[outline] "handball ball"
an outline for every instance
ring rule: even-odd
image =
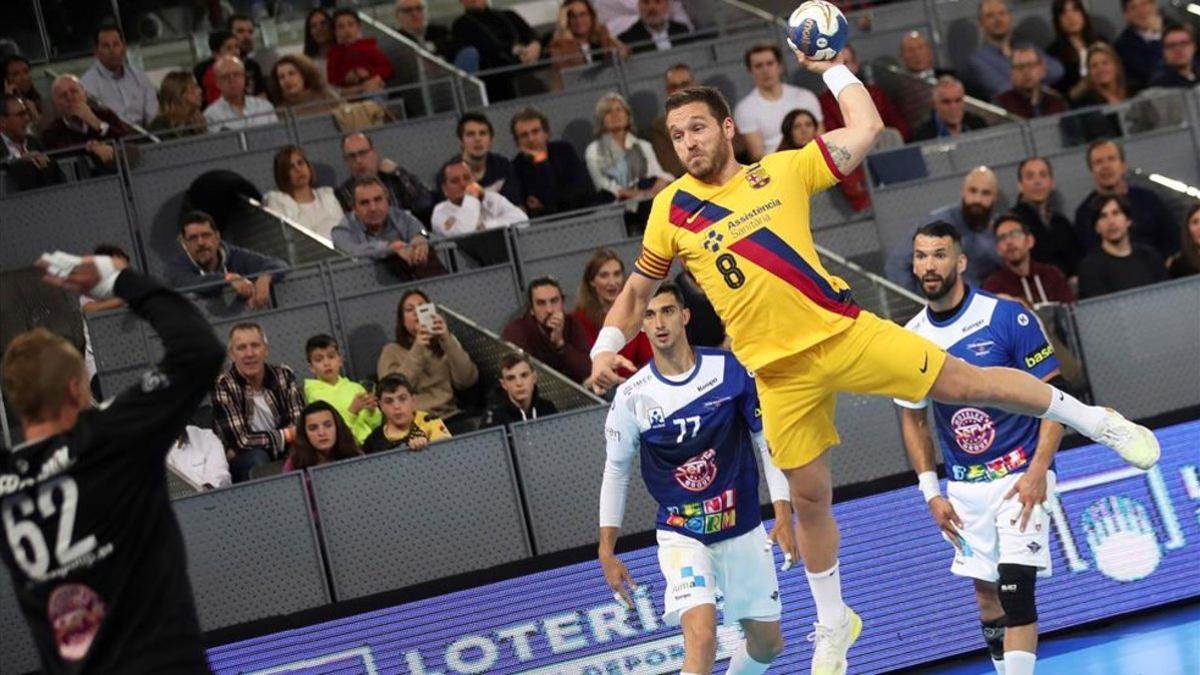
[[[814,60],[829,60],[835,58],[845,44],[848,34],[848,22],[840,10],[832,4],[823,0],[810,0],[803,3],[793,12],[788,21],[788,42],[792,49]]]

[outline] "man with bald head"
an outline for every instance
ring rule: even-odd
[[[116,151],[111,142],[131,133],[131,129],[112,111],[106,108],[89,104],[88,95],[79,78],[69,73],[56,77],[52,85],[52,98],[60,116],[43,132],[43,142],[47,150],[55,150],[77,147],[82,148],[103,167],[113,167]]]
[[[961,81],[949,74],[939,77],[933,91],[932,114],[913,133],[913,140],[926,140],[934,138],[957,136],[965,132],[983,128],[988,126],[984,119],[966,110],[965,89]]]
[[[979,288],[987,277],[1000,266],[995,237],[990,225],[993,215],[998,213],[998,183],[995,173],[985,165],[973,169],[964,177],[959,203],[942,207],[933,211],[912,229],[929,222],[944,221],[953,225],[962,234],[962,252],[970,262],[963,277],[969,285]],[[916,293],[921,292],[912,270],[912,236],[908,236],[889,254],[886,264],[886,275],[892,281]]]
[[[278,121],[273,105],[268,101],[259,97],[246,95],[246,69],[240,58],[226,55],[220,57],[214,62],[213,70],[220,98],[204,110],[204,116],[210,127],[210,131],[233,130],[272,124]]]
[[[983,98],[989,100],[1011,87],[1011,60],[1013,49],[1012,15],[1004,0],[981,0],[978,9],[978,20],[981,44],[969,57],[964,77]],[[1045,66],[1044,83],[1052,86],[1062,78],[1064,71],[1062,64],[1056,59],[1039,51]]]

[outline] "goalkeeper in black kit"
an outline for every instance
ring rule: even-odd
[[[48,283],[96,298],[119,296],[139,316],[149,321],[161,339],[166,353],[160,363],[112,401],[93,407],[83,358],[68,341],[40,327],[15,337],[3,354],[3,391],[19,417],[27,441],[0,454],[0,557],[11,573],[21,611],[33,634],[45,673],[208,673],[180,530],[169,503],[165,480],[165,455],[218,375],[225,353],[207,322],[188,300],[105,255],[83,258],[57,252],[38,261]]]

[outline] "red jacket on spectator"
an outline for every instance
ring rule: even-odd
[[[365,68],[372,75],[376,75],[386,81],[393,75],[394,67],[373,38],[363,38],[348,44],[335,44],[330,47],[327,63],[327,79],[333,86],[342,87],[347,86],[345,79],[349,72],[358,68]]]
[[[911,138],[911,132],[907,122],[890,100],[882,88],[875,84],[864,84],[880,115],[885,126],[896,128],[907,143]],[[844,127],[845,123],[840,107],[830,91],[826,90],[818,97],[823,116],[823,123],[825,132]]]
[[[634,364],[635,369],[639,369],[653,359],[653,352],[648,338],[644,332],[640,332],[618,353]],[[588,344],[593,345],[598,337],[600,328],[591,322],[581,308],[572,313],[577,318],[584,329]],[[623,377],[629,377],[637,371],[622,371],[618,373]]]
[[[93,107],[92,111],[98,118],[108,126],[103,134],[90,127],[83,129],[77,126],[68,125],[66,121],[61,116],[52,123],[42,134],[42,142],[47,150],[53,150],[81,146],[92,140],[103,141],[112,141],[132,133],[131,129],[113,112],[107,108],[99,108]]]
[[[1075,297],[1063,272],[1055,266],[1031,260],[1030,275],[1023,278],[1006,266],[1000,267],[983,282],[983,289],[994,294],[1001,294],[1024,300],[1031,306],[1045,302],[1074,303]]]
[[[530,312],[526,312],[506,325],[501,334],[502,339],[512,343],[526,351],[529,355],[576,382],[581,383],[591,375],[590,350],[593,344],[586,339],[585,331],[573,314],[565,314],[563,331],[564,345],[556,349]]]

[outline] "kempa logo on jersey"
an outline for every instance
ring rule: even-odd
[[[1026,368],[1032,368],[1041,363],[1054,354],[1054,348],[1048,343],[1024,356],[1024,361]]]

